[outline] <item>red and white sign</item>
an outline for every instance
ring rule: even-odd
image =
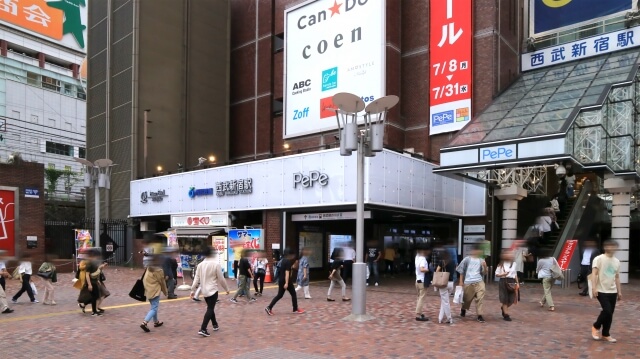
[[[429,79],[430,87],[430,135],[460,130],[471,119],[472,49],[473,24],[472,19],[472,0],[431,0],[430,5],[430,73]]]
[[[221,213],[204,214],[184,215],[177,215],[171,217],[171,226],[175,228],[176,227],[225,227],[229,225],[228,212],[223,212]]]
[[[558,263],[562,270],[567,270],[569,266],[573,255],[578,244],[578,240],[567,240],[564,245],[558,259]]]
[[[0,190],[0,250],[5,250],[7,256],[15,256],[15,213],[16,215],[15,196],[16,192],[13,190]]]

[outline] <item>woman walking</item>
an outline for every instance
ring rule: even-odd
[[[551,293],[551,289],[555,281],[556,280],[552,277],[551,268],[555,263],[555,259],[549,254],[549,250],[543,254],[543,258],[539,259],[537,266],[536,272],[538,273],[538,278],[543,280],[542,281],[544,291],[544,295],[539,303],[542,308],[545,304],[548,305],[549,311],[555,311],[555,307],[553,301]]]
[[[17,303],[18,298],[24,293],[26,292],[29,298],[31,303],[40,303],[36,299],[33,292],[31,285],[32,265],[29,254],[25,254],[18,268],[18,272],[20,276],[21,288],[12,298],[12,303]]]
[[[504,250],[501,256],[501,260],[496,269],[495,273],[496,277],[500,278],[499,285],[499,300],[501,304],[502,316],[505,321],[512,321],[509,312],[509,307],[517,302],[517,292],[519,288],[517,273],[518,266],[514,261],[514,254],[510,251]]]
[[[57,275],[56,268],[53,264],[48,262],[44,262],[40,267],[38,271],[37,275],[42,278],[45,287],[44,294],[43,305],[56,305],[54,298],[54,288],[52,283],[57,283]]]
[[[342,267],[342,258],[336,258],[331,266],[331,271],[329,277],[330,281],[330,286],[328,290],[327,297],[327,301],[331,302],[335,301],[331,296],[332,289],[336,285],[340,285],[341,287],[342,301],[350,301],[350,298],[346,297],[346,285],[340,274],[340,271]]]
[[[256,253],[256,258],[254,262],[254,278],[253,282],[255,291],[255,296],[262,296],[264,285],[265,278],[266,274],[266,268],[268,261],[266,257],[264,257],[265,253],[262,251]],[[258,288],[258,281],[260,282],[260,286]]]
[[[301,252],[301,257],[298,263],[297,286],[296,290],[303,289],[305,297],[305,299],[311,299],[309,288],[309,271],[310,267],[309,262],[309,256],[311,252],[309,248],[303,248]]]
[[[450,253],[446,250],[441,253],[441,261],[436,269],[436,272],[445,272],[449,273],[449,277],[447,287],[439,288],[439,292],[441,300],[441,303],[439,315],[439,323],[443,323],[443,320],[446,316],[446,323],[453,324],[450,305],[450,294],[453,290],[453,274],[455,271],[455,265],[451,259]]]
[[[160,327],[164,323],[158,320],[158,312],[161,292],[166,296],[168,292],[164,274],[162,268],[157,265],[156,257],[154,260],[147,268],[143,277],[143,282],[145,290],[145,297],[150,301],[151,308],[140,326],[141,329],[146,332],[150,332],[148,324],[152,319],[155,327]]]

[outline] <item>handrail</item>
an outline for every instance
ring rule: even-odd
[[[585,180],[581,189],[578,197],[570,213],[565,225],[560,234],[553,250],[553,257],[558,258],[567,239],[573,239],[581,223],[589,201],[590,201],[592,196],[593,186],[590,180]]]

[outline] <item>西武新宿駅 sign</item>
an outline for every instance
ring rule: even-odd
[[[429,78],[430,90],[429,100],[430,106],[430,135],[460,130],[471,120],[472,51],[472,23],[472,0],[439,0],[430,2],[430,74]]]
[[[530,36],[539,35],[551,32],[556,32],[563,28],[576,27],[582,24],[588,24],[603,18],[621,16],[624,12],[636,9],[634,0],[530,0],[530,7]]]
[[[386,45],[385,32],[385,0],[316,0],[285,10],[285,32],[284,127],[284,137],[292,137],[336,129],[334,106],[332,96],[340,92],[348,92],[358,95],[365,104],[385,95],[385,49]]]
[[[0,5],[0,21],[5,25],[44,39],[82,53],[86,53],[87,15],[87,0],[1,0]]]

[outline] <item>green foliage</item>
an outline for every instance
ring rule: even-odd
[[[74,184],[78,182],[80,178],[80,174],[76,173],[71,170],[60,170],[53,168],[45,168],[45,175],[46,189],[49,197],[52,197],[56,191],[58,183],[61,178],[63,179],[65,188],[69,191]]]

